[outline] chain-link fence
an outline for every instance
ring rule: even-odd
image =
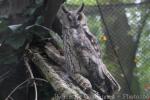
[[[150,43],[149,45],[150,39],[150,5],[150,1],[148,0],[143,1],[139,0],[124,0],[119,2],[119,0],[85,0],[79,1],[81,0],[73,0],[75,1],[68,0],[67,4],[70,8],[71,9],[75,9],[80,6],[83,1],[86,6],[84,12],[87,17],[88,21],[88,25],[92,33],[95,34],[100,42],[100,46],[103,52],[102,51],[103,57],[103,59],[108,68],[118,81],[120,84],[122,88],[121,93],[143,94],[150,95],[150,78],[149,80],[150,74]]]

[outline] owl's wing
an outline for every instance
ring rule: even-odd
[[[84,26],[84,31],[87,37],[91,42],[92,45],[96,52],[95,56],[98,55],[97,60],[96,58],[94,59],[93,60],[91,55],[91,63],[96,64],[98,65],[94,65],[98,68],[97,69],[96,71],[98,71],[99,77],[101,79],[102,79],[104,75],[105,78],[104,81],[107,81],[105,83],[108,83],[110,85],[111,89],[110,91],[113,93],[116,91],[119,91],[120,90],[120,86],[113,76],[111,74],[106,67],[106,65],[102,62],[101,55],[101,51],[99,45],[99,43],[98,43],[96,38],[89,30],[87,25],[85,28]],[[104,84],[106,85],[108,84]]]
[[[95,37],[93,33],[91,33],[88,27],[89,26],[84,26],[83,28],[84,32],[89,40],[90,40],[91,43],[97,53],[98,56],[101,57],[101,53],[102,53],[100,48],[99,45],[97,38]]]

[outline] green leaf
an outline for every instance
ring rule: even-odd
[[[7,64],[18,63],[18,61],[17,52],[11,47],[6,45],[1,47],[0,48],[0,64]]]
[[[50,36],[49,33],[50,30],[47,28],[41,25],[40,25],[34,24],[36,25],[28,26],[26,29],[33,35],[35,35],[41,38],[42,39],[48,38]]]
[[[43,2],[43,0],[36,0],[35,3],[39,5],[41,5]]]
[[[27,39],[26,34],[18,33],[14,33],[12,34],[6,38],[4,45],[5,44],[6,44],[14,48],[14,49],[18,49],[23,46],[26,40]]]
[[[8,28],[7,24],[8,23],[2,20],[0,20],[0,32],[1,32],[7,29]]]
[[[14,25],[11,25],[7,27],[11,29],[10,30],[14,32],[18,30],[22,25],[23,24],[18,24]]]
[[[5,39],[12,33],[12,31],[7,25],[5,21],[4,23],[1,19],[0,21],[0,44],[2,44]]]
[[[37,19],[35,23],[36,24],[43,24],[41,23],[45,20],[44,19],[42,16],[38,16],[40,17],[37,17]]]
[[[8,28],[2,31],[0,31],[0,43],[4,43],[2,42],[13,32]]]

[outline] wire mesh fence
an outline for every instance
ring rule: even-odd
[[[73,0],[75,1],[68,0],[67,5],[71,8],[69,9],[74,9],[81,5],[83,1],[86,5],[84,12],[87,17],[88,21],[88,25],[90,29],[91,32],[96,35],[99,41],[102,51],[103,59],[108,68],[118,81],[120,84],[122,88],[121,92],[124,93],[140,94],[139,93],[150,95],[150,78],[149,80],[150,74],[150,43],[149,45],[150,39],[150,1],[148,0],[143,1],[139,0],[124,0],[120,2],[116,0],[82,0],[82,1],[78,0]]]

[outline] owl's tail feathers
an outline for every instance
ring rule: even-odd
[[[105,80],[104,84],[105,82],[105,86],[106,84],[108,94],[112,95],[117,92],[119,92],[121,88],[119,84],[111,74],[108,70],[104,64],[102,66],[102,70],[104,74],[105,78],[104,82]]]

